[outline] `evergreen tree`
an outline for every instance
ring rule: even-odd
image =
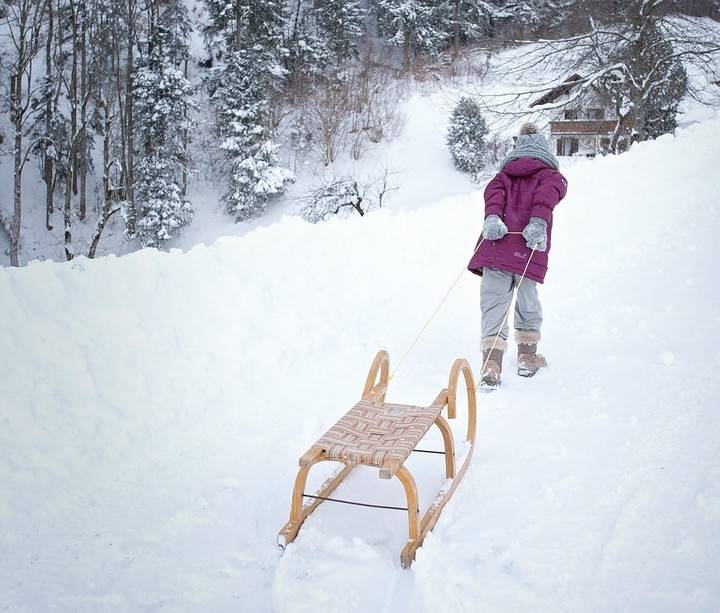
[[[229,167],[229,186],[224,198],[228,210],[239,220],[249,219],[263,211],[269,198],[282,192],[286,183],[293,178],[291,173],[280,165],[270,125],[270,110],[269,97],[273,89],[286,74],[280,63],[280,58],[287,55],[287,49],[283,45],[283,27],[285,23],[282,0],[255,0],[251,3],[235,0],[231,3],[220,0],[206,0],[210,17],[210,24],[206,31],[210,45],[224,49],[225,63],[213,73],[208,81],[211,99],[216,115],[216,126]]]
[[[346,60],[357,55],[357,45],[364,32],[364,23],[365,13],[357,0],[324,0],[316,10],[317,24],[321,34],[324,45],[336,63],[340,64]]]
[[[176,63],[179,50],[182,46],[182,39],[177,38],[178,30],[169,30],[162,18],[162,23],[152,23],[147,42],[147,56],[140,61],[135,77],[135,128],[141,148],[135,175],[135,201],[138,213],[137,231],[143,246],[158,246],[161,242],[170,238],[177,229],[190,222],[192,215],[191,204],[184,199],[180,185],[183,167],[186,162],[185,147],[182,136],[187,125],[187,109],[193,89]]]
[[[265,51],[281,51],[283,39],[282,35],[284,24],[284,0],[205,0],[209,18],[209,23],[205,30],[207,45],[219,54],[258,47]]]
[[[456,167],[463,172],[476,173],[482,168],[485,152],[485,136],[489,133],[478,102],[469,97],[464,97],[458,103],[453,111],[447,137],[447,144]]]
[[[628,142],[648,140],[676,129],[676,117],[679,103],[688,90],[688,80],[686,71],[671,41],[667,39],[659,27],[656,16],[652,12],[634,11],[635,7],[626,7],[622,15],[626,20],[619,36],[613,41],[614,45],[597,45],[600,51],[609,47],[610,51],[604,63],[612,68],[598,82],[600,89],[605,92],[613,103],[619,119],[611,145],[611,151],[627,147]]]
[[[449,21],[446,28],[451,37],[450,43],[453,50],[453,57],[457,57],[461,45],[473,41],[490,32],[490,27],[498,12],[497,8],[485,0],[445,0],[446,9],[443,13]]]
[[[58,97],[57,92],[60,79],[55,73],[49,72],[45,77],[39,90],[37,97],[32,100],[31,107],[35,112],[30,130],[30,135],[34,142],[33,153],[37,157],[42,175],[46,185],[46,225],[48,229],[52,229],[51,217],[54,211],[54,199],[55,185],[59,177],[63,178],[68,166],[67,134],[69,133],[69,122],[58,108]]]
[[[635,106],[636,115],[634,128],[639,140],[653,139],[665,133],[672,133],[677,126],[676,117],[679,103],[687,91],[688,81],[687,74],[682,63],[675,53],[672,42],[664,39],[656,23],[650,21],[642,30],[638,39],[643,44],[639,51],[635,43],[627,46],[623,53],[639,87],[631,82],[625,84],[630,98]]]
[[[288,82],[291,92],[297,84],[299,90],[302,94],[307,81],[321,74],[328,62],[328,50],[321,40],[316,21],[316,12],[311,1],[307,0],[292,0],[290,11],[287,21],[287,33],[284,48],[283,62],[288,72]]]
[[[143,246],[158,247],[161,243],[173,237],[177,230],[191,221],[193,212],[189,202],[184,198],[177,176],[177,165],[168,160],[163,149],[159,148],[149,156],[141,157],[135,168],[136,174],[136,189],[135,194],[139,208],[139,214],[137,222],[137,232]]]
[[[180,67],[189,56],[188,41],[192,33],[193,28],[188,9],[184,0],[163,0],[163,7],[161,11],[159,21],[168,33],[166,45],[166,50],[168,58],[174,66]]]
[[[284,190],[285,184],[293,178],[292,173],[281,166],[277,156],[277,149],[271,139],[272,133],[269,127],[269,106],[267,98],[267,91],[279,67],[271,56],[258,50],[240,50],[227,57],[225,66],[214,74],[210,81],[211,100],[217,114],[217,128],[223,140],[221,146],[226,155],[230,169],[229,189],[224,198],[228,211],[234,214],[238,220],[246,220],[262,212],[268,199]]]
[[[403,47],[403,70],[409,70],[412,56],[416,55],[420,51],[433,53],[441,49],[446,45],[448,38],[446,11],[445,2],[440,2],[428,0],[373,0],[372,7],[377,23],[380,34],[387,37],[391,43]]]

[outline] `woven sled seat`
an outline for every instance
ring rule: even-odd
[[[426,407],[385,402],[389,378],[389,359],[386,351],[379,351],[371,366],[360,400],[306,451],[299,459],[300,469],[295,479],[289,519],[278,534],[278,545],[282,549],[294,541],[307,517],[324,501],[344,502],[364,506],[406,511],[408,515],[408,540],[400,555],[402,567],[410,566],[427,533],[433,528],[443,508],[454,492],[469,466],[475,440],[476,420],[475,386],[469,364],[463,359],[458,359],[453,363],[447,388],[441,390],[432,403]],[[404,487],[408,507],[383,506],[330,498],[332,493],[359,464],[379,468],[379,477],[386,479],[397,478]],[[446,482],[424,515],[420,514],[417,485],[405,462],[432,426],[437,426],[442,436],[443,450],[429,450],[444,456]],[[442,413],[446,408],[448,419],[455,419],[457,390],[460,376],[464,377],[468,403],[467,433],[464,439],[466,452],[461,465],[457,465],[453,432]],[[326,461],[338,463],[343,466],[329,477],[313,495],[305,492],[309,471],[317,464]]]
[[[323,450],[327,459],[381,468],[385,466],[400,465],[404,462],[422,438],[436,421],[443,409],[443,405],[426,407],[398,404],[382,403],[378,404],[368,400],[361,400],[314,444]]]

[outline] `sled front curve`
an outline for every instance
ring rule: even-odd
[[[379,477],[385,479],[397,478],[403,486],[407,502],[408,524],[408,540],[401,553],[401,565],[406,568],[410,566],[427,533],[433,529],[445,505],[451,497],[462,479],[470,462],[475,443],[476,429],[476,396],[472,372],[466,360],[458,359],[453,363],[447,388],[442,390],[431,404],[425,407],[385,403],[389,374],[389,358],[386,351],[380,350],[373,361],[359,402],[317,441],[299,460],[300,467],[294,485],[289,520],[278,534],[278,546],[283,549],[295,539],[305,519],[325,500],[334,500],[328,497],[358,464],[379,468]],[[438,427],[442,435],[444,447],[446,482],[422,518],[418,506],[418,492],[416,482],[404,463],[433,424]],[[461,374],[464,378],[468,402],[468,420],[463,463],[458,469],[452,431],[448,422],[440,413],[447,407],[447,419],[456,419],[457,390]],[[328,478],[314,494],[306,494],[305,489],[309,472],[314,465],[326,461],[338,462],[343,466]]]

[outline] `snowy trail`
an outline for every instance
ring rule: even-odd
[[[354,611],[363,612],[716,611],[720,596],[720,376],[720,290],[716,281],[716,231],[720,217],[720,181],[716,172],[720,121],[709,121],[621,155],[568,165],[569,195],[557,210],[551,269],[542,292],[545,315],[543,348],[552,366],[532,380],[517,379],[508,359],[505,389],[480,398],[478,443],[470,470],[409,572],[400,570],[398,556],[406,534],[404,514],[327,504],[321,506],[282,557],[274,548],[275,534],[286,520],[297,457],[357,399],[374,351],[385,346],[395,362],[469,256],[481,222],[481,194],[468,194],[409,212],[380,211],[365,218],[311,225],[292,219],[183,254],[150,252],[63,265],[44,261],[18,270],[0,269],[0,353],[3,363],[0,389],[0,610],[23,611]],[[478,369],[478,280],[468,273],[391,386],[389,398],[421,403],[435,398],[455,357],[464,356]],[[391,504],[403,502],[399,484],[380,481],[374,471],[361,471],[338,490],[338,496]],[[434,457],[412,458],[425,505],[442,480],[442,467]]]

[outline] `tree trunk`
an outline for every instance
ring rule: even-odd
[[[615,110],[618,118],[612,135],[609,150],[614,154],[620,153],[618,145],[621,136],[623,136],[627,131],[627,126],[630,118],[628,112],[623,113],[622,111],[623,105],[624,107],[622,98],[618,98],[615,103]]]
[[[183,111],[186,124],[183,130],[183,139],[182,137],[183,147],[182,174],[182,196],[185,197],[187,192],[189,178],[187,164],[188,166],[188,157],[187,153],[189,148],[189,131],[187,127],[188,113],[188,105],[186,104]],[[186,79],[188,76],[189,61],[187,56],[184,61],[184,75]]]
[[[6,22],[11,32],[10,39],[14,48],[13,53],[10,84],[10,121],[14,129],[13,150],[14,177],[13,188],[13,215],[9,230],[10,238],[10,258],[12,266],[19,266],[20,237],[22,216],[22,175],[26,157],[23,153],[23,132],[31,102],[30,98],[33,84],[32,73],[32,61],[40,45],[40,29],[42,10],[46,0],[19,0],[16,4],[16,10],[13,15],[14,19]],[[23,79],[27,79],[27,93],[23,93]]]
[[[111,125],[110,98],[107,91],[103,103],[104,112],[103,135],[103,204],[96,229],[92,239],[90,248],[88,254],[89,259],[94,257],[105,226],[112,213],[111,207],[110,172],[111,164],[110,157],[111,135],[112,123]]]
[[[242,4],[241,0],[235,0],[235,49],[236,51],[240,49],[242,44],[241,15],[242,17]]]
[[[127,62],[126,95],[126,143],[127,147],[125,176],[126,186],[127,214],[127,231],[132,238],[136,231],[136,213],[133,190],[134,176],[134,127],[133,106],[134,66],[135,18],[135,5],[134,0],[128,0],[128,39]]]
[[[80,190],[79,219],[85,220],[87,209],[87,148],[87,104],[88,100],[87,91],[87,13],[86,4],[82,3],[81,59],[80,86],[81,105],[80,114],[80,169]]]
[[[457,61],[459,55],[460,43],[460,6],[461,0],[454,0],[454,13],[453,34],[452,51],[451,60],[453,63]]]
[[[45,130],[45,138],[49,138],[52,126],[53,112],[53,98],[51,94],[52,74],[52,48],[54,29],[53,9],[52,0],[47,0],[48,27],[46,45],[46,89]],[[51,218],[54,212],[54,199],[53,160],[48,154],[48,142],[46,141],[43,146],[45,154],[43,174],[46,185],[46,227],[49,231],[53,229]]]
[[[17,75],[12,76],[12,100],[14,135],[14,198],[13,215],[10,234],[10,257],[12,266],[19,266],[19,252],[21,217],[22,210],[21,206],[22,186],[22,148],[23,136],[22,132],[23,114],[21,106],[22,90],[22,70],[19,70]],[[20,41],[20,57],[24,57],[24,40]]]
[[[404,34],[403,49],[403,71],[408,72],[410,68],[410,42],[411,38],[409,30],[405,30]]]
[[[73,178],[75,174],[71,163],[68,163],[65,179],[65,195],[63,216],[64,224],[64,245],[66,258],[68,261],[73,259],[74,255],[72,249],[72,192]],[[73,139],[71,145],[69,153],[69,160],[71,160],[74,152],[74,145],[75,139]]]
[[[70,5],[71,26],[72,34],[72,55],[70,91],[71,115],[71,137],[74,142],[78,127],[78,81],[77,77],[78,61],[78,46],[77,5],[71,0]],[[74,145],[70,150],[69,163],[72,173],[72,194],[78,194],[77,177],[78,160],[77,149]]]

